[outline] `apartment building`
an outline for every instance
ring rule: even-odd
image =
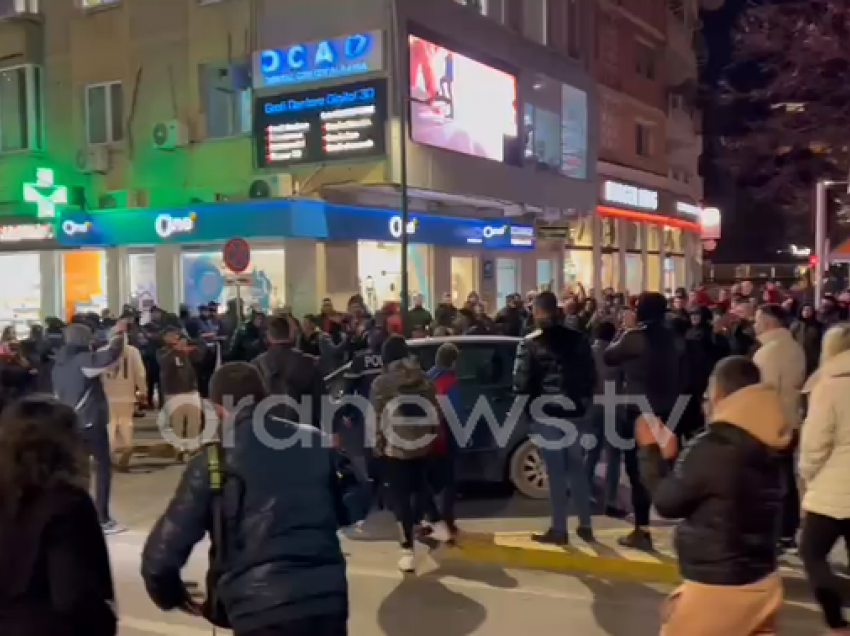
[[[475,289],[494,307],[509,293],[565,282],[563,241],[536,240],[535,223],[591,213],[597,202],[596,88],[592,78],[594,5],[584,0],[356,0],[0,0],[0,277],[5,293],[0,302],[0,320],[24,323],[43,317],[118,306],[129,297],[142,306],[227,300],[238,286],[263,308],[288,303],[299,312],[313,311],[325,295],[340,303],[359,291],[374,305],[398,296],[400,236],[410,234],[410,285],[431,303],[448,291],[459,301]],[[250,240],[252,267],[237,280],[222,268],[221,245],[237,234]],[[398,222],[402,180],[407,185],[411,220],[406,228]]]
[[[699,216],[703,190],[698,166],[702,150],[699,115],[694,106],[697,84],[697,49],[699,24],[697,0],[600,0],[596,5],[595,75],[598,83],[600,110],[599,147],[599,204],[597,209],[601,224],[602,285],[633,293],[643,289],[666,291],[694,284],[699,278],[701,253]],[[585,251],[572,260],[588,258]]]

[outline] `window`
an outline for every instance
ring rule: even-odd
[[[123,91],[121,82],[111,82],[91,85],[86,87],[86,101],[85,105],[87,133],[87,141],[89,145],[95,145],[120,142],[124,136],[123,107]]]
[[[252,98],[250,74],[247,63],[237,63],[233,64],[204,64],[200,66],[200,83],[202,107],[206,117],[207,137],[211,139],[226,138],[250,133],[252,126]]]
[[[78,0],[79,8],[85,9],[89,9],[112,5],[119,4],[121,0]]]
[[[656,50],[643,42],[636,41],[636,53],[635,57],[636,63],[636,70],[637,74],[647,79],[654,80],[656,76]]]
[[[579,0],[567,0],[567,52],[570,57],[577,58],[581,57],[581,32],[580,17]]]
[[[636,123],[635,128],[635,147],[637,155],[643,157],[651,157],[651,147],[652,127],[649,125],[641,123]]]
[[[524,18],[523,23],[524,33],[527,38],[545,45],[549,43],[547,35],[548,24],[549,0],[535,0],[533,1],[524,3]]]
[[[0,69],[0,152],[9,152],[27,150],[41,150],[43,146],[43,86],[40,67],[28,65],[2,69]]]

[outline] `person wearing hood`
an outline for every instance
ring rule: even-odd
[[[125,530],[111,518],[109,507],[112,475],[110,446],[108,430],[110,416],[109,405],[101,378],[115,365],[124,353],[126,322],[121,320],[117,324],[106,347],[93,351],[94,335],[89,326],[79,323],[69,324],[64,331],[64,345],[57,354],[52,373],[53,390],[59,401],[74,408],[78,416],[87,453],[95,461],[95,503],[101,525],[106,534],[113,534]]]
[[[636,315],[638,326],[623,333],[603,354],[604,363],[610,367],[620,368],[624,377],[624,394],[633,400],[626,405],[621,436],[624,440],[634,439],[635,427],[646,407],[662,421],[667,422],[679,403],[680,396],[687,396],[688,368],[685,341],[666,322],[667,299],[662,295],[654,292],[645,292],[639,297]],[[624,450],[624,465],[631,485],[634,514],[634,531],[620,540],[620,544],[626,547],[648,551],[654,549],[649,531],[651,502],[642,483],[636,448]]]
[[[429,483],[430,458],[434,442],[439,439],[440,426],[439,407],[434,386],[417,362],[411,358],[407,343],[402,336],[392,335],[384,342],[381,353],[384,370],[372,383],[370,399],[376,421],[375,432],[375,454],[381,456],[386,479],[394,504],[393,508],[401,531],[400,544],[402,552],[398,567],[404,573],[414,572],[416,568],[416,556],[414,552],[414,529],[420,514],[431,522],[431,538],[440,541],[451,540],[451,531],[442,519]]]
[[[666,463],[675,456],[677,444],[671,433],[654,428],[644,419],[635,431],[641,454],[644,483],[649,488],[656,511],[663,519],[680,520],[675,533],[675,547],[684,583],[667,599],[661,636],[695,633],[717,635],[751,636],[775,633],[783,592],[777,540],[781,524],[784,482],[783,456],[793,441],[787,428],[782,398],[772,386],[763,383],[759,367],[743,356],[733,356],[719,362],[709,381],[710,425],[679,455],[673,470],[665,471]]]
[[[786,489],[781,546],[787,550],[797,549],[796,536],[800,525],[799,495],[797,484],[795,453],[799,441],[801,392],[806,381],[806,358],[803,349],[795,340],[787,327],[787,316],[779,305],[762,305],[756,315],[755,330],[760,346],[752,358],[759,369],[764,383],[773,386],[778,392],[782,401],[787,429],[793,432],[792,444],[785,456]]]
[[[802,509],[805,513],[801,536],[800,553],[814,598],[820,606],[826,623],[832,634],[850,634],[850,625],[844,615],[842,587],[833,574],[829,559],[837,540],[850,538],[850,325],[842,324],[830,329],[824,336],[821,357],[821,366],[805,385],[804,392],[809,395],[809,410],[801,431],[799,474],[804,486]]]

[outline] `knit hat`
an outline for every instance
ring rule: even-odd
[[[396,361],[405,359],[409,357],[409,349],[405,339],[399,335],[392,335],[383,343],[381,351],[382,361],[384,365],[388,365]]]
[[[64,330],[64,338],[67,345],[80,346],[89,347],[93,340],[93,333],[88,325],[80,323],[70,323]]]

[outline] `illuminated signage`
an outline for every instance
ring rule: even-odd
[[[529,226],[512,226],[510,229],[510,242],[512,246],[521,246],[525,247],[534,245],[535,236],[534,235],[534,228]]]
[[[52,225],[48,224],[24,224],[22,225],[0,225],[0,242],[5,243],[13,242],[34,241],[50,240],[54,238],[54,230]]]
[[[191,213],[185,217],[176,217],[166,214],[161,214],[157,216],[154,223],[156,232],[161,238],[168,238],[175,234],[184,234],[194,232],[197,214]]]
[[[389,222],[389,231],[391,236],[396,239],[400,239],[402,235],[402,229],[403,225],[401,216],[392,216]],[[416,234],[416,229],[418,225],[418,219],[414,219],[408,220],[406,234],[411,235]]]
[[[262,167],[281,166],[323,162],[334,159],[377,157],[385,155],[386,96],[386,80],[377,80],[331,88],[320,89],[281,96],[272,96],[256,99],[255,122],[258,166]]]
[[[67,220],[61,223],[62,232],[67,236],[73,236],[79,234],[85,234],[89,232],[92,226],[91,222],[80,223],[69,220]]]
[[[676,202],[676,209],[678,213],[698,219],[701,217],[702,212],[702,208],[699,206],[683,202]]]
[[[261,51],[254,54],[254,88],[298,85],[338,78],[354,76],[366,73],[382,71],[384,66],[383,51],[383,35],[381,31],[373,31],[306,43],[299,43],[286,47]]]
[[[606,202],[625,206],[653,211],[657,211],[659,206],[659,195],[657,191],[642,188],[614,181],[606,181],[604,184],[603,197]]]
[[[24,184],[23,191],[24,201],[36,204],[38,212],[38,218],[55,218],[57,208],[68,204],[68,198],[69,190],[67,186],[56,185],[54,171],[46,168],[39,168],[36,172],[36,182]]]

